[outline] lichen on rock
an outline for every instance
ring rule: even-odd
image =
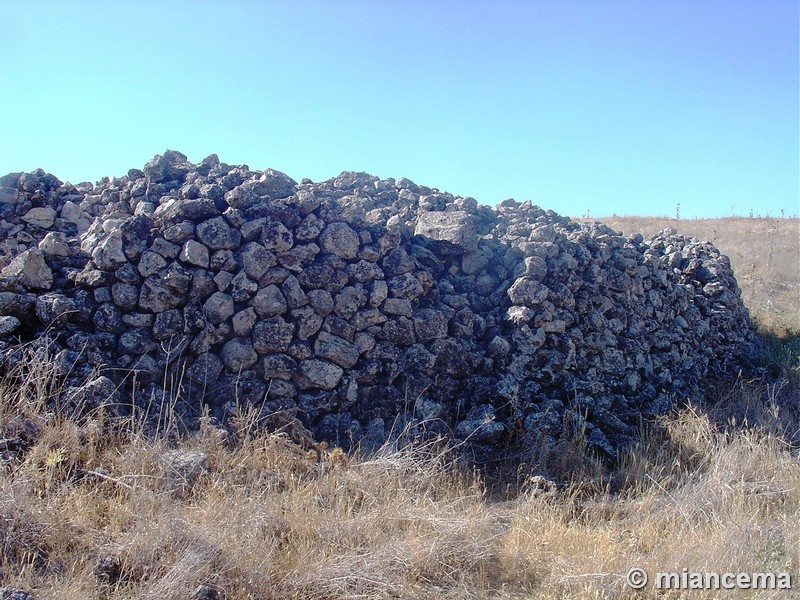
[[[0,177],[0,239],[11,258],[0,277],[0,350],[12,353],[20,341],[46,337],[72,362],[75,376],[102,367],[108,372],[92,389],[92,406],[105,389],[120,406],[143,398],[180,394],[189,421],[205,406],[222,419],[232,403],[254,403],[263,412],[291,411],[318,437],[336,437],[335,443],[368,445],[390,434],[398,419],[419,430],[442,432],[481,447],[537,444],[556,437],[565,422],[580,423],[590,444],[609,454],[635,437],[638,419],[694,397],[747,365],[754,331],[727,258],[711,244],[666,231],[650,238],[622,235],[601,224],[580,224],[526,202],[506,201],[492,207],[410,182],[348,172],[323,182],[297,182],[277,171],[227,165],[213,155],[194,165],[180,152],[168,151],[122,177],[72,186],[40,170]]]

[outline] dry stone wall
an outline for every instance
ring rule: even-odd
[[[478,447],[539,444],[558,435],[565,426],[585,429],[589,443],[609,455],[634,435],[641,415],[659,414],[746,368],[754,334],[728,260],[714,246],[666,231],[654,237],[623,236],[601,224],[583,225],[532,205],[509,200],[492,207],[410,182],[348,172],[321,183],[294,181],[280,172],[227,165],[213,155],[194,165],[180,152],[168,151],[123,177],[72,186],[41,170],[0,177],[0,237],[7,255],[0,282],[0,330],[5,368],[19,360],[21,340],[51,344],[65,381],[62,401],[91,406],[101,401],[138,404],[155,410],[167,402],[191,419],[206,404],[220,419],[241,404],[254,404],[265,414],[295,415],[318,437],[344,446],[377,444],[403,426],[454,436]]]

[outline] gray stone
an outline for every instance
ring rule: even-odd
[[[261,239],[261,243],[263,247],[278,254],[284,253],[291,249],[294,243],[293,236],[291,232],[284,224],[279,221],[267,221],[263,227]]]
[[[176,492],[185,493],[192,487],[200,475],[207,471],[209,467],[209,458],[207,452],[200,450],[177,449],[164,451],[161,455],[160,460],[168,486]]]
[[[367,297],[363,289],[348,286],[344,288],[336,295],[334,303],[334,313],[341,318],[347,320],[351,319],[361,307],[367,304]]]
[[[71,252],[65,236],[62,232],[50,232],[38,243],[38,247],[46,256],[69,256]]]
[[[116,270],[121,265],[126,263],[127,259],[123,251],[123,245],[122,234],[119,229],[113,229],[91,252],[92,258],[99,269],[106,271]]]
[[[129,312],[121,316],[122,322],[133,327],[152,327],[155,319],[155,315],[147,313]]]
[[[302,389],[319,389],[330,390],[334,389],[341,380],[343,373],[342,368],[327,361],[316,359],[311,359],[301,362],[299,369],[298,386]]]
[[[323,331],[324,332],[320,332],[314,345],[314,351],[317,356],[328,360],[344,368],[351,368],[358,362],[359,356],[359,351],[355,345],[343,339]]]
[[[238,254],[238,258],[243,266],[247,276],[256,281],[260,279],[268,269],[277,264],[277,260],[274,254],[258,243],[254,242],[249,242],[241,247]]]
[[[278,261],[280,265],[292,271],[297,273],[301,272],[313,262],[315,258],[320,252],[320,247],[313,243],[294,246],[289,250],[278,255]]]
[[[51,207],[47,206],[45,207],[41,207],[31,208],[21,219],[28,224],[46,229],[48,229],[54,225],[56,215],[56,211]]]
[[[133,309],[137,306],[139,298],[139,289],[134,285],[117,282],[112,285],[111,291],[113,300],[116,305],[124,311],[128,311]]]
[[[295,309],[304,306],[309,303],[308,297],[302,288],[297,278],[291,275],[284,280],[284,281],[281,285],[281,289],[290,309]]]
[[[297,336],[299,340],[305,341],[318,332],[322,326],[323,322],[323,318],[318,314],[309,306],[305,306],[291,311],[292,318],[297,324]]]
[[[259,288],[257,283],[248,278],[244,271],[241,271],[231,279],[231,294],[236,302],[242,303],[247,301],[257,292]]]
[[[448,318],[443,312],[432,309],[418,309],[413,316],[413,321],[417,339],[421,342],[426,342],[447,337],[448,333]]]
[[[360,240],[358,235],[348,224],[341,222],[336,222],[328,225],[320,235],[320,244],[323,250],[334,255],[344,259],[355,259],[358,253]]]
[[[333,297],[327,290],[319,289],[313,289],[307,293],[311,305],[317,313],[323,316],[326,316],[332,312],[334,305]]]
[[[184,329],[184,322],[183,311],[176,309],[171,309],[158,314],[155,317],[153,325],[153,336],[156,340],[163,341],[182,334]]]
[[[215,292],[207,299],[203,306],[207,321],[215,325],[226,321],[232,317],[234,313],[234,303],[233,299],[230,295],[220,292]]]
[[[19,194],[18,190],[14,188],[4,187],[0,187],[0,204],[14,204],[18,201]]]
[[[234,338],[226,343],[223,348],[221,357],[225,368],[234,373],[238,373],[253,366],[258,361],[258,356],[249,338]]]
[[[194,224],[188,221],[182,221],[163,229],[163,235],[165,239],[176,244],[181,244],[193,238],[195,234],[195,229]]]
[[[156,343],[152,338],[149,330],[142,328],[134,328],[126,330],[119,338],[118,345],[120,354],[144,354],[152,351],[156,349]]]
[[[197,356],[194,362],[187,370],[187,376],[190,381],[202,386],[206,386],[216,381],[222,372],[224,366],[222,360],[214,354],[206,352]]]
[[[252,301],[253,307],[260,317],[269,317],[284,314],[288,309],[288,304],[280,289],[275,285],[270,285],[258,291]]]
[[[17,317],[11,316],[0,316],[0,337],[4,337],[13,333],[20,327],[21,323]]]
[[[248,308],[238,312],[232,317],[232,324],[235,335],[239,337],[244,337],[248,336],[252,333],[253,327],[258,319],[254,308],[248,306]]]
[[[180,246],[160,237],[153,240],[150,249],[155,253],[166,259],[172,259],[178,256],[180,250]]]
[[[169,309],[175,308],[184,303],[186,299],[186,295],[175,289],[166,283],[162,278],[157,275],[151,275],[144,280],[139,295],[139,307],[143,310],[155,313],[159,313]]]
[[[46,262],[42,251],[37,248],[24,251],[11,261],[0,273],[3,276],[15,280],[25,287],[31,289],[42,290],[46,290],[52,287],[54,279],[53,274]]]
[[[324,221],[315,215],[311,214],[302,220],[300,224],[296,227],[295,238],[299,241],[313,241],[319,236],[325,225]]]
[[[204,268],[209,268],[209,249],[204,245],[194,240],[190,239],[185,242],[179,255],[179,259],[192,265]]]
[[[11,292],[0,292],[0,315],[10,316],[14,316],[23,321],[34,309],[34,297],[26,295],[18,294]]]
[[[220,271],[215,275],[213,279],[218,291],[223,292],[227,290],[230,286],[233,279],[233,275],[229,272],[225,271]]]
[[[465,212],[461,211],[435,212],[431,211],[421,213],[418,218],[414,233],[425,237],[433,242],[430,247],[435,252],[441,254],[461,254],[475,252],[477,248],[478,238],[473,217]]]
[[[297,362],[292,358],[285,354],[270,354],[262,357],[260,365],[263,373],[263,377],[268,380],[278,378],[276,379],[292,380],[297,368]]]
[[[223,217],[216,217],[205,221],[197,226],[197,234],[199,241],[212,250],[230,250],[235,249],[239,246],[241,239],[241,235],[238,230],[231,227]]]
[[[268,353],[283,353],[287,351],[292,342],[295,333],[293,324],[285,322],[281,317],[274,317],[273,318],[261,320],[254,326],[253,333],[253,346],[256,351],[261,354]]]
[[[537,306],[547,299],[549,292],[548,288],[537,281],[533,278],[525,276],[516,280],[507,293],[512,302],[516,305],[522,305],[532,307]]]
[[[83,212],[78,205],[68,199],[62,206],[60,213],[61,218],[70,223],[76,223],[83,217]]]

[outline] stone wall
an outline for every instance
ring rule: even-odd
[[[319,438],[344,446],[377,444],[403,425],[452,436],[482,447],[538,443],[558,434],[564,426],[585,428],[588,442],[609,455],[634,435],[640,416],[660,413],[715,386],[747,364],[754,333],[728,261],[714,246],[666,231],[650,239],[621,235],[601,224],[581,225],[530,204],[506,200],[494,208],[411,182],[348,172],[324,182],[294,181],[280,172],[223,164],[213,155],[194,165],[180,152],[168,151],[122,177],[71,186],[42,171],[10,174],[0,179],[0,234],[7,257],[0,284],[0,332],[6,368],[19,359],[19,341],[48,340],[65,379],[63,401],[90,405],[106,399],[156,408],[168,402],[190,420],[204,403],[220,418],[249,402],[266,414],[294,415]]]

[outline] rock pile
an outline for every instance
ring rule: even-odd
[[[278,171],[226,165],[213,155],[194,165],[180,152],[168,151],[122,177],[71,186],[40,170],[0,178],[0,234],[7,257],[0,284],[0,333],[6,366],[13,364],[21,340],[48,339],[63,370],[67,401],[92,404],[100,399],[158,408],[160,402],[195,415],[204,403],[221,418],[236,405],[255,404],[266,414],[294,414],[318,437],[344,446],[379,443],[401,424],[461,438],[482,446],[541,441],[569,426],[585,428],[589,443],[610,454],[633,435],[639,415],[661,413],[745,366],[754,333],[727,258],[711,245],[666,231],[650,239],[621,235],[601,224],[581,225],[530,204],[507,200],[493,208],[410,182],[347,172],[325,182],[295,181]],[[94,372],[88,386],[68,385]]]

